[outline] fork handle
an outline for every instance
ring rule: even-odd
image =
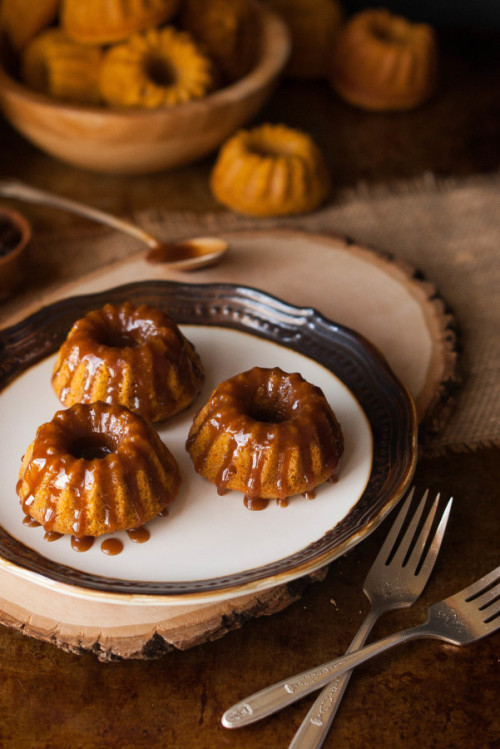
[[[295,735],[288,749],[320,749],[327,735],[332,722],[337,712],[353,670],[349,670],[331,681],[327,685],[316,699]],[[362,647],[380,615],[381,611],[371,608],[352,641],[346,653],[350,653]]]
[[[396,634],[388,636],[359,650],[344,655],[259,691],[237,703],[226,711],[222,717],[222,725],[227,728],[237,728],[253,723],[300,699],[306,695],[324,686],[334,678],[377,655],[401,643],[422,637],[432,636],[433,632],[426,623],[404,630]]]

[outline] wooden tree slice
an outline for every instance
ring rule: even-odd
[[[220,234],[230,243],[230,250],[222,264],[191,274],[176,273],[166,265],[149,263],[144,252],[104,268],[61,288],[51,289],[14,310],[6,325],[19,320],[40,306],[64,297],[101,291],[133,281],[167,279],[187,283],[231,283],[259,288],[297,306],[314,307],[327,317],[355,329],[378,347],[416,401],[423,442],[441,429],[454,405],[454,395],[460,382],[456,344],[456,328],[452,315],[430,282],[422,278],[418,271],[389,257],[342,239],[293,231],[277,230]],[[72,652],[95,652],[100,659],[155,657],[172,648],[185,649],[220,636],[250,618],[279,611],[298,598],[306,584],[321,577],[324,571],[287,585],[217,603],[188,606],[131,606],[98,602],[75,597],[41,584],[34,576],[22,577],[8,569],[0,569],[0,621]]]

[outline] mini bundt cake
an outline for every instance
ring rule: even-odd
[[[60,99],[77,103],[96,104],[100,101],[99,86],[99,68],[101,60],[101,48],[82,45],[69,39],[59,28],[51,28],[42,32],[29,43],[22,54],[21,75],[26,85],[41,93]]]
[[[335,91],[349,103],[368,110],[381,111],[407,110],[416,107],[428,99],[435,90],[437,74],[437,44],[433,29],[427,24],[413,23],[384,9],[363,11],[353,16],[346,24],[339,36],[333,54],[330,76],[330,82]]]
[[[289,29],[292,41],[292,48],[290,58],[285,69],[286,75],[298,79],[314,79],[326,77],[330,54],[342,22],[342,9],[338,0],[266,0],[271,8],[281,15]]]
[[[63,0],[60,15],[62,27],[70,37],[80,42],[90,44],[109,44],[126,38],[133,34],[169,21],[178,10],[180,0]]]
[[[202,366],[194,348],[167,314],[161,310],[144,305],[135,307],[129,301],[115,306],[108,304],[101,309],[90,312],[74,324],[58,353],[52,377],[54,390],[63,404],[67,407],[79,402],[88,403],[99,401],[124,405],[151,421],[164,420],[189,406],[200,390],[204,377]]]
[[[206,51],[215,62],[227,81],[234,81],[246,74],[254,63],[259,32],[251,5],[245,0],[184,0],[181,15],[181,22],[184,27]]]
[[[283,125],[264,124],[249,130],[240,130],[222,146],[211,175],[211,189],[217,200],[236,212],[256,216],[275,216],[311,212],[324,201],[330,190],[330,180],[328,170],[322,154],[311,138],[306,134]]]
[[[200,51],[187,32],[181,32],[170,26],[160,30],[151,29],[141,34],[136,34],[124,42],[111,47],[105,54],[100,71],[100,89],[103,100],[112,106],[154,108],[166,106],[173,106],[206,96],[215,86],[215,72],[210,59]]]
[[[7,38],[13,49],[19,51],[40,32],[51,24],[56,17],[59,6],[60,0],[22,0],[0,0],[0,30]]]
[[[266,369],[256,367],[222,382],[212,393],[208,401],[195,416],[186,444],[186,448],[198,473],[216,485],[220,495],[228,489],[240,491],[249,499],[274,499],[283,500],[296,494],[309,493],[333,476],[343,451],[343,435],[339,424],[321,389],[304,380],[299,373],[287,374],[279,368]]]
[[[40,426],[22,461],[17,489],[24,512],[38,522],[48,531],[80,536],[98,536],[116,531],[136,528],[155,517],[172,503],[179,489],[181,477],[176,460],[158,436],[153,426],[140,416],[123,407],[99,403],[77,404],[69,409],[58,411],[51,421]]]

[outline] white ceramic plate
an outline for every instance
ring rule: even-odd
[[[284,311],[296,315],[296,309],[258,293],[249,307],[252,290],[231,290],[222,307],[219,302],[221,287],[186,286],[164,283],[174,302],[161,298],[172,313],[176,304],[186,305],[185,295],[191,299],[195,316],[202,317],[209,325],[183,324],[183,332],[195,345],[205,366],[206,381],[202,392],[190,409],[158,427],[160,435],[178,460],[183,476],[182,488],[167,517],[154,519],[147,526],[151,536],[147,544],[134,544],[125,533],[113,534],[124,542],[124,551],[114,557],[102,553],[99,538],[85,554],[72,550],[69,536],[52,543],[45,541],[43,528],[26,528],[15,489],[21,458],[40,424],[49,420],[61,407],[50,384],[54,353],[15,374],[0,392],[0,554],[22,575],[37,574],[39,584],[51,586],[62,584],[72,594],[130,602],[130,594],[142,602],[154,603],[166,596],[173,602],[222,599],[290,580],[318,568],[354,544],[378,524],[406,488],[414,467],[415,420],[410,399],[379,356],[358,336],[335,326],[320,331],[324,319],[309,310],[307,326],[316,332],[299,346],[317,352],[314,358],[296,349],[304,323],[285,320]],[[337,483],[320,486],[313,501],[297,495],[284,508],[272,502],[264,511],[252,512],[243,505],[243,496],[235,491],[219,497],[214,486],[195,473],[184,445],[194,414],[221,380],[257,365],[299,372],[309,381],[321,387],[342,425],[346,445]],[[350,343],[338,359],[353,358],[342,365],[348,372],[361,355],[366,370],[383,384],[389,395],[377,393],[376,417],[353,391],[360,387],[354,374],[352,384],[323,363],[320,348],[332,353],[342,337]],[[45,314],[18,328],[20,339],[52,330]],[[116,290],[111,296],[142,300],[147,284]],[[395,439],[402,443],[395,447],[402,457],[396,465],[385,458]],[[401,420],[394,392],[405,405],[405,424]],[[85,297],[85,308],[101,306],[101,299]],[[213,313],[207,321],[207,309],[199,306],[204,294]],[[54,304],[50,320],[57,318],[60,306]],[[255,322],[257,317],[265,326],[264,336]],[[63,311],[66,328],[69,308],[67,304]],[[213,297],[215,287],[219,290],[215,308]],[[220,325],[221,317],[229,322],[231,327]],[[383,487],[391,477],[390,492]],[[71,319],[81,316],[76,308]],[[110,292],[99,296],[109,300]],[[183,316],[173,314],[181,323]]]

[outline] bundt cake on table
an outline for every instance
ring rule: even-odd
[[[181,477],[176,460],[161,440],[152,425],[140,416],[123,407],[99,402],[91,404],[77,404],[66,410],[58,411],[51,421],[40,426],[22,461],[17,490],[24,512],[49,531],[78,536],[98,536],[120,530],[127,530],[139,527],[156,516],[172,503],[179,489]]]
[[[326,198],[331,188],[328,170],[322,154],[309,135],[284,125],[265,124],[249,130],[240,130],[222,146],[211,175],[211,189],[217,200],[236,212],[254,216],[274,216],[303,213],[315,210]]]
[[[329,78],[333,89],[349,103],[368,110],[381,111],[408,110],[421,104],[429,98],[435,90],[437,75],[437,43],[433,29],[427,24],[411,22],[384,9],[369,9],[354,15],[340,32],[333,53]]]
[[[52,377],[52,384],[59,399],[66,407],[79,402],[90,403],[98,401],[126,406],[151,421],[160,421],[172,416],[190,405],[200,390],[204,379],[203,369],[198,354],[174,322],[164,311],[145,305],[135,306],[129,302],[116,305],[107,304],[101,310],[94,310],[75,322],[58,353]]]
[[[221,495],[230,489],[242,492],[249,508],[255,500],[277,499],[281,501],[298,494],[311,494],[316,487],[334,477],[344,446],[341,428],[321,389],[308,382],[298,373],[287,374],[279,368],[265,368],[255,367],[223,382],[213,391],[208,401],[195,416],[186,443],[186,448],[198,473],[213,483]]]

